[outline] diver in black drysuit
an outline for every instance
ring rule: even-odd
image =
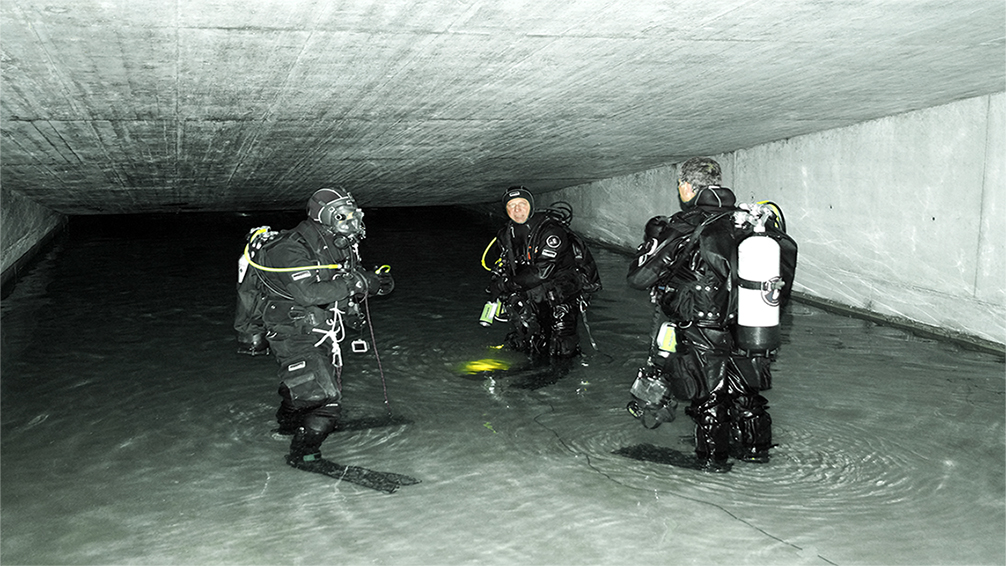
[[[249,275],[261,296],[261,322],[264,326],[264,341],[278,360],[281,403],[276,416],[283,434],[293,434],[287,462],[292,466],[304,467],[321,458],[320,445],[336,427],[341,415],[341,387],[342,351],[340,345],[348,328],[359,330],[366,321],[359,307],[368,296],[385,295],[392,291],[395,283],[387,269],[369,270],[362,267],[357,243],[365,237],[363,214],[349,193],[340,189],[323,188],[315,192],[307,204],[308,218],[289,231],[252,233]],[[241,310],[239,302],[238,320],[250,318]],[[259,337],[253,341],[259,345],[263,340]]]
[[[752,462],[767,462],[772,441],[771,421],[766,398],[759,393],[771,387],[770,363],[776,352],[753,354],[737,349],[732,331],[736,323],[736,300],[730,290],[736,278],[737,243],[747,236],[734,227],[735,196],[730,189],[713,184],[704,185],[689,179],[687,162],[683,166],[679,194],[682,211],[670,217],[655,216],[646,225],[644,238],[628,271],[627,282],[633,288],[651,290],[651,299],[657,306],[649,359],[637,378],[662,379],[675,399],[691,402],[686,412],[695,423],[695,454],[701,466],[717,471],[727,471],[729,455]],[[782,250],[781,274],[784,285],[784,299],[790,294],[796,262],[796,244],[779,229],[769,228],[770,235],[779,242]],[[657,348],[657,331],[665,321],[672,323],[676,342],[673,353]],[[670,398],[657,414],[657,422],[671,420],[676,402]],[[719,165],[710,159],[697,164],[715,173],[711,180],[719,181]],[[731,450],[732,437],[737,441]]]
[[[501,262],[494,270],[489,288],[492,301],[501,300],[506,306],[513,329],[506,338],[506,345],[515,350],[527,353],[534,363],[572,358],[580,353],[578,329],[582,283],[576,269],[576,262],[570,235],[560,222],[546,214],[535,214],[532,194],[525,187],[512,187],[503,194],[502,201],[510,219],[497,235],[497,242],[501,250]]]

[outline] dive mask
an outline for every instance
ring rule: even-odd
[[[327,206],[321,209],[319,222],[334,234],[338,234],[359,240],[365,237],[365,226],[363,222],[364,213],[362,209],[356,207],[354,201],[342,202],[337,206]]]
[[[308,201],[307,212],[309,218],[318,222],[334,235],[342,235],[355,241],[365,238],[365,228],[363,222],[364,213],[356,204],[351,194],[343,189],[339,188],[323,188],[315,192]]]

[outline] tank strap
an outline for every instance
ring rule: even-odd
[[[780,290],[785,286],[785,282],[780,279],[765,281],[756,281],[737,277],[738,286],[742,288],[761,291],[775,291]]]

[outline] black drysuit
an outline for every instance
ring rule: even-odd
[[[737,280],[737,244],[750,234],[734,226],[735,196],[728,188],[707,186],[695,196],[693,205],[671,217],[655,217],[648,222],[645,235],[626,276],[629,285],[638,289],[649,289],[657,308],[648,364],[640,372],[665,378],[674,397],[691,403],[686,410],[696,424],[696,455],[703,461],[725,462],[730,452],[731,437],[737,439],[740,458],[764,459],[772,443],[771,422],[766,400],[759,392],[771,388],[770,362],[775,352],[754,355],[738,350],[732,330],[736,325],[736,295],[731,291]],[[784,300],[791,290],[796,262],[796,245],[783,231],[771,226],[766,232],[780,243],[782,276]],[[656,332],[664,322],[672,323],[676,338],[675,352],[663,351],[656,346]]]
[[[279,364],[281,405],[277,415],[281,431],[291,433],[300,426],[324,436],[334,430],[341,411],[341,350],[339,343],[345,336],[347,328],[359,329],[364,322],[359,306],[368,294],[375,295],[380,285],[375,274],[362,268],[356,245],[344,236],[332,233],[313,220],[304,220],[293,229],[281,232],[265,243],[251,259],[262,268],[253,269],[264,297],[262,316],[268,342]]]
[[[582,284],[576,269],[576,261],[571,237],[563,224],[543,213],[531,215],[525,223],[519,224],[510,220],[498,233],[497,242],[501,249],[501,264],[495,269],[490,289],[493,300],[500,299],[506,304],[513,330],[507,337],[507,346],[528,353],[533,359],[543,361],[550,356],[556,358],[569,358],[579,353],[578,321],[580,310],[579,298]]]

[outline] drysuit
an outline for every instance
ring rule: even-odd
[[[737,245],[746,235],[734,225],[735,197],[728,187],[704,187],[685,209],[669,218],[664,216],[654,217],[647,223],[643,242],[638,248],[627,275],[627,282],[633,288],[650,290],[652,300],[657,306],[649,359],[638,377],[664,380],[673,398],[691,403],[685,410],[695,423],[696,442],[695,451],[699,460],[713,466],[723,466],[731,452],[731,440],[736,439],[733,456],[754,461],[766,461],[772,442],[771,420],[766,399],[759,393],[771,387],[770,363],[774,353],[755,355],[737,349],[732,331],[736,324]],[[770,235],[780,243],[784,299],[790,294],[796,262],[796,245],[780,229],[770,229]],[[658,347],[657,332],[667,321],[673,333],[673,344]]]
[[[544,361],[549,357],[568,358],[579,353],[578,321],[581,306],[579,302],[582,284],[576,269],[576,262],[570,235],[562,223],[546,214],[532,214],[522,225],[510,220],[497,234],[497,242],[501,250],[501,263],[495,268],[490,288],[492,300],[498,299],[505,303],[513,329],[507,336],[506,342],[509,347],[529,354],[533,359]]]
[[[320,445],[336,427],[341,414],[341,370],[343,365],[341,343],[349,329],[359,330],[366,322],[360,305],[368,296],[389,294],[395,285],[388,271],[363,269],[356,242],[363,238],[362,213],[350,199],[339,192],[323,189],[319,198],[330,202],[311,202],[308,218],[292,229],[277,233],[265,230],[252,233],[249,248],[255,250],[248,255],[250,282],[242,281],[239,292],[252,286],[261,294],[253,313],[260,313],[260,323],[264,330],[264,344],[270,348],[279,364],[279,392],[281,403],[276,415],[281,433],[294,435],[287,461],[297,466],[320,458]],[[241,304],[255,301],[239,302],[238,320],[254,319]],[[241,330],[251,326],[246,323],[239,328],[239,343],[242,339]]]

